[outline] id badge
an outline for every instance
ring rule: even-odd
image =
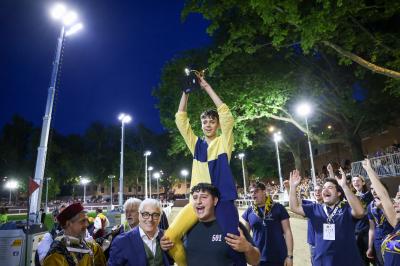
[[[335,224],[325,224],[327,223],[323,224],[323,240],[335,240]]]

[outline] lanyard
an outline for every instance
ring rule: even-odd
[[[339,208],[340,203],[341,202],[337,203],[332,213],[330,215],[327,210],[327,206],[325,205],[323,205],[323,208],[326,214],[327,218],[327,223],[331,223],[333,222],[333,218],[337,212]]]

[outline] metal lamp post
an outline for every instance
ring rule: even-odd
[[[238,157],[241,161],[242,167],[243,182],[244,186],[244,199],[246,199],[247,192],[246,181],[245,174],[244,161],[245,155],[244,153],[240,153],[239,152]]]
[[[185,195],[185,199],[187,199],[187,177],[189,173],[188,170],[184,169],[182,171],[181,169],[181,174],[184,178],[184,183],[185,189],[184,191]]]
[[[84,205],[86,202],[86,186],[89,182],[90,184],[90,180],[86,178],[81,178],[80,182],[83,186],[84,188],[83,203]]]
[[[121,144],[120,163],[120,171],[119,190],[119,206],[122,210],[123,204],[123,169],[124,149],[124,134],[125,124],[130,122],[132,119],[132,117],[123,113],[121,113],[118,118],[121,122]]]
[[[158,172],[155,172],[153,175],[153,176],[156,180],[157,190],[157,197],[159,200],[159,179],[161,176],[162,175]]]
[[[147,171],[147,167],[148,169],[147,162],[148,158],[147,157],[151,155],[151,151],[145,151],[144,155],[145,159],[145,198],[148,198],[148,189],[147,178],[148,180]],[[151,186],[150,188],[150,198],[151,196]]]
[[[110,205],[112,210],[113,202],[113,190],[112,192],[113,186],[113,180],[115,177],[115,175],[109,175],[108,177],[110,180]]]
[[[49,182],[51,179],[51,177],[47,177],[46,180],[46,190],[45,205],[45,212],[48,212],[48,192]]]
[[[275,141],[276,154],[277,158],[278,170],[280,186],[279,192],[283,192],[283,180],[282,176],[280,160],[279,149],[278,143],[282,140],[282,136],[280,131],[276,133],[274,133],[273,137],[274,143]]]
[[[314,164],[313,155],[309,131],[308,121],[308,117],[311,113],[311,105],[307,103],[302,103],[298,105],[296,109],[297,114],[305,118],[305,121],[307,133],[308,142],[310,159],[311,167],[311,173],[313,185],[315,188],[316,184],[316,180]]]
[[[34,181],[39,184],[39,189],[34,192],[31,196],[30,205],[30,213],[32,213],[32,219],[39,223],[39,215],[36,215],[40,208],[43,185],[43,180],[46,160],[48,140],[52,114],[53,105],[58,72],[60,63],[62,47],[64,42],[65,37],[73,34],[83,28],[83,23],[77,23],[77,14],[72,11],[68,11],[64,5],[58,4],[51,10],[51,15],[54,19],[62,21],[62,25],[58,39],[56,49],[48,92],[46,104],[45,113],[43,120],[41,132],[40,143],[38,149],[36,164],[35,169]]]
[[[151,173],[154,168],[151,166],[150,166],[146,169],[148,169],[149,185],[150,190],[149,188],[149,195],[151,199],[152,195],[151,180],[152,176]]]

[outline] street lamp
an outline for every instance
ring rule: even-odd
[[[46,190],[45,205],[45,212],[48,212],[48,192],[49,182],[51,179],[51,177],[47,177],[46,180]]]
[[[314,188],[315,186],[316,188],[316,181],[315,170],[314,166],[313,155],[309,131],[308,121],[308,117],[311,113],[312,112],[311,105],[308,103],[302,103],[298,105],[296,109],[297,114],[305,118],[306,127],[307,133],[308,142],[310,159],[311,165],[311,174]]]
[[[130,122],[132,120],[131,116],[123,113],[121,113],[118,118],[121,122],[121,144],[120,163],[120,171],[119,190],[119,206],[122,210],[123,202],[123,167],[124,147],[124,134],[125,124]]]
[[[158,194],[157,198],[159,198],[159,180],[161,176],[162,175],[158,172],[155,172],[153,175],[153,176],[156,180],[157,188],[157,196]]]
[[[79,22],[77,14],[73,11],[69,11],[65,5],[57,4],[51,9],[51,16],[55,19],[61,21],[61,28],[57,43],[55,57],[53,63],[51,78],[47,98],[45,112],[42,125],[40,143],[38,150],[37,159],[35,169],[34,181],[39,184],[39,189],[34,192],[31,196],[30,211],[36,222],[39,223],[39,215],[36,215],[40,208],[45,166],[46,161],[47,149],[53,106],[58,72],[60,67],[61,53],[65,37],[73,34],[83,28],[83,24]]]
[[[147,171],[147,167],[148,169],[147,162],[148,158],[147,157],[151,155],[151,151],[145,151],[144,155],[145,159],[145,198],[148,198],[148,189],[147,178],[148,180]],[[150,181],[150,198],[151,196],[151,179]]]
[[[185,200],[187,197],[187,177],[189,173],[188,170],[184,169],[182,171],[181,169],[181,174],[184,178],[185,182],[184,184],[185,186],[185,191],[184,189],[185,195]]]
[[[238,157],[241,161],[242,165],[242,173],[243,177],[244,191],[244,199],[246,199],[247,192],[246,183],[245,173],[244,164],[244,159],[245,155],[244,153],[240,153],[239,152]]]
[[[279,191],[282,192],[283,192],[283,181],[281,169],[280,160],[279,150],[278,143],[282,140],[282,136],[280,131],[273,134],[273,139],[275,143],[276,152],[278,168],[279,179],[280,183],[280,187]]]
[[[154,168],[151,166],[150,166],[147,168],[148,172],[148,178],[149,176],[148,180],[149,178],[150,192],[149,190],[150,194],[150,199],[151,197],[152,192],[151,187],[151,176],[152,178],[151,173]]]
[[[88,178],[82,178],[81,177],[80,182],[84,187],[84,191],[83,202],[84,205],[86,202],[86,185],[91,182],[90,181]]]
[[[10,193],[9,194],[9,205],[11,205],[11,196],[12,190],[16,189],[18,186],[18,182],[14,180],[10,180],[6,182],[5,187],[5,188],[9,189]]]
[[[110,180],[110,205],[112,210],[113,202],[113,190],[112,192],[113,186],[113,180],[115,177],[115,175],[109,175],[108,177]]]

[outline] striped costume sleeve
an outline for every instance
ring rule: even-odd
[[[194,155],[195,147],[198,137],[194,134],[189,122],[189,120],[186,112],[178,111],[175,116],[175,121],[178,129],[180,133],[184,139],[192,155]]]
[[[227,153],[228,159],[230,161],[233,148],[234,140],[233,133],[234,119],[232,114],[229,108],[226,104],[223,104],[218,107],[219,120],[221,128],[223,142],[224,148]]]

